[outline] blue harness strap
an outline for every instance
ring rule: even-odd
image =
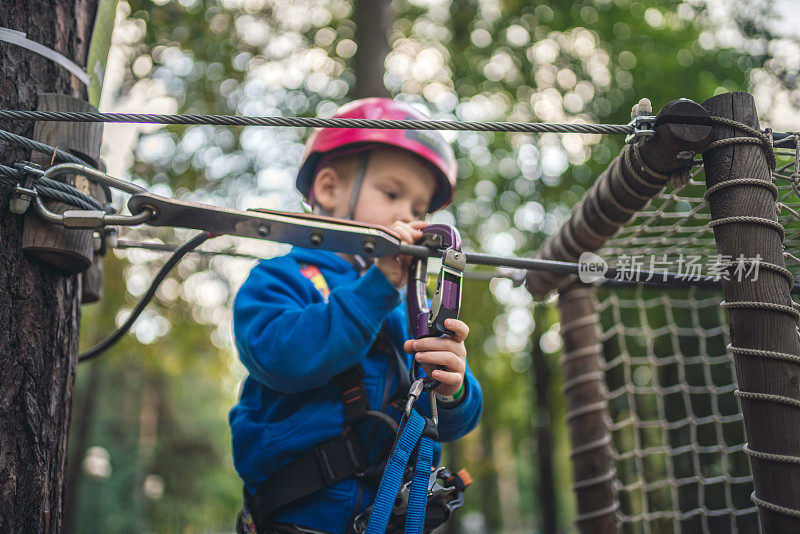
[[[382,534],[386,532],[397,496],[403,481],[405,471],[413,453],[419,446],[414,476],[410,490],[405,532],[414,532],[421,533],[424,526],[425,511],[427,500],[427,493],[433,454],[433,440],[421,437],[426,425],[426,419],[413,409],[398,437],[383,474],[367,525],[366,534]]]
[[[434,441],[427,437],[421,437],[412,482],[410,488],[405,527],[405,534],[422,534],[426,516],[427,496],[434,449]]]

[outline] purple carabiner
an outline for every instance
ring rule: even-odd
[[[461,298],[462,280],[466,262],[465,257],[461,250],[461,240],[458,232],[455,228],[445,225],[430,225],[422,230],[424,237],[417,243],[442,251],[442,263],[438,276],[435,292],[429,309],[426,290],[427,282],[427,258],[418,258],[413,260],[410,267],[407,296],[407,305],[410,334],[415,340],[427,337],[437,337],[447,334],[455,334],[444,326],[445,319],[458,317]],[[438,380],[424,379],[425,391],[430,391],[439,385]],[[412,383],[417,377],[418,365],[415,361],[411,368]]]

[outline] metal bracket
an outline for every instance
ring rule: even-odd
[[[196,229],[213,233],[274,241],[301,247],[331,250],[349,254],[379,257],[397,254],[401,241],[397,235],[383,227],[317,215],[264,210],[254,210],[242,211],[182,201],[143,192],[131,197],[128,204],[131,213],[137,214],[145,210],[154,213],[153,217],[145,221],[149,226],[167,226]]]

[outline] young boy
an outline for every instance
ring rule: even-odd
[[[234,337],[240,357],[249,372],[239,402],[230,413],[235,468],[244,480],[246,506],[260,532],[350,532],[354,517],[372,504],[409,387],[408,374],[412,353],[428,375],[442,383],[436,390],[441,441],[453,441],[474,429],[482,409],[481,389],[467,366],[464,342],[469,330],[463,322],[450,319],[446,324],[455,336],[408,340],[408,324],[401,296],[408,278],[409,257],[388,257],[371,260],[323,251],[295,248],[288,255],[258,263],[240,289],[234,302]],[[422,236],[423,216],[450,203],[456,178],[456,165],[452,148],[438,133],[407,130],[319,129],[310,137],[296,186],[318,213],[386,226],[411,245]],[[335,117],[378,119],[427,119],[414,109],[386,98],[356,100],[338,111]],[[425,393],[414,407],[429,417],[429,399]]]

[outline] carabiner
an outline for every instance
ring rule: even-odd
[[[70,228],[80,228],[84,229],[101,228],[108,226],[134,226],[146,223],[156,215],[150,207],[129,215],[122,215],[110,214],[102,210],[68,210],[61,214],[50,211],[37,196],[34,200],[34,206],[39,216],[49,223],[58,224]],[[44,172],[41,177],[51,179],[62,174],[73,173],[82,175],[92,181],[132,194],[147,192],[145,188],[129,182],[115,178],[99,170],[87,166],[71,163],[65,163],[51,167]]]
[[[72,173],[82,175],[92,181],[97,182],[130,194],[144,193],[148,191],[145,188],[124,180],[115,178],[102,171],[83,165],[71,163],[63,163],[49,168],[43,173],[42,177],[51,179],[62,174]]]
[[[406,418],[410,417],[413,406],[423,391],[423,380],[419,379],[413,382],[410,388],[407,399],[404,412]]]
[[[434,248],[442,252],[442,264],[438,274],[435,292],[429,308],[427,298],[427,258],[415,258],[410,267],[407,297],[407,310],[411,337],[418,339],[426,337],[437,337],[447,334],[455,334],[444,326],[445,319],[458,317],[460,305],[463,274],[467,262],[461,248],[461,240],[458,231],[453,227],[445,225],[430,225],[422,230],[423,236],[418,244]],[[426,377],[423,381],[425,391],[430,391],[439,386],[440,382]],[[413,361],[410,371],[412,381],[417,380],[419,363]]]

